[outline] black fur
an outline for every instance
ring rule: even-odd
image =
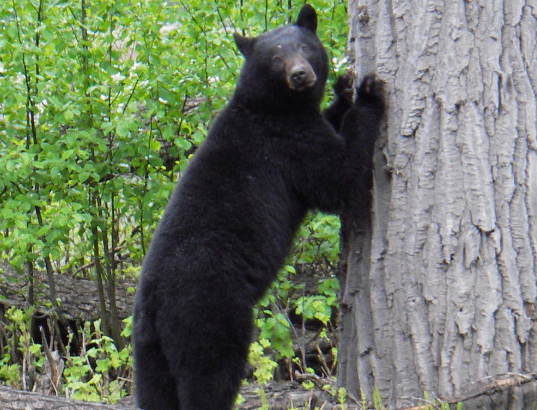
[[[246,58],[235,93],[228,106],[219,116],[176,187],[147,253],[136,298],[134,320],[135,373],[137,405],[145,410],[228,410],[232,408],[244,370],[253,327],[252,309],[275,278],[287,255],[298,227],[308,209],[316,208],[328,212],[340,212],[347,201],[368,197],[371,185],[371,154],[383,112],[382,85],[372,77],[365,79],[352,108],[347,103],[333,109],[332,126],[322,115],[319,108],[328,72],[328,60],[324,49],[315,32],[317,21],[315,11],[308,5],[304,5],[296,24],[277,28],[252,40],[236,35],[237,45]],[[348,100],[349,83],[339,96]],[[345,139],[335,133],[340,128]]]

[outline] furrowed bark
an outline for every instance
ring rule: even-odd
[[[345,375],[340,383],[356,395],[362,389],[370,399],[375,387],[392,408],[411,406],[427,391],[445,398],[459,397],[480,382],[504,373],[525,374],[537,372],[536,301],[537,235],[537,3],[529,1],[459,1],[351,0],[349,4],[351,65],[359,76],[376,71],[389,89],[386,140],[381,139],[375,161],[375,183],[370,256],[348,265],[347,282],[366,276],[367,289],[356,287],[351,312],[355,324],[352,337],[346,334],[352,327],[343,328],[342,340],[356,340],[354,348],[347,346],[339,351],[352,353],[340,359]],[[493,403],[484,399],[479,408],[501,408],[506,403],[514,409],[517,393]],[[349,249],[356,239],[349,233]]]

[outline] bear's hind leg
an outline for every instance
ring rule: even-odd
[[[182,410],[232,410],[241,382],[244,377],[252,331],[253,321],[250,305],[233,302],[229,296],[226,303],[225,296],[212,296],[212,301],[216,301],[223,306],[210,306],[204,309],[199,307],[195,313],[182,311],[192,320],[174,323],[168,315],[168,321],[161,324],[162,333],[174,336],[160,340],[177,384],[177,390]],[[209,304],[211,300],[205,299],[205,303]],[[178,329],[173,334],[171,329]]]
[[[240,387],[241,381],[244,376],[244,366],[237,366],[238,362],[225,364],[223,362],[219,364],[226,366],[217,372],[205,373],[200,369],[192,373],[184,372],[181,374],[178,388],[181,399],[181,410],[231,410],[233,406]]]
[[[182,409],[179,403],[176,385],[176,380],[169,370],[169,366],[158,345],[135,346],[135,375],[136,397],[137,406],[143,410],[177,410]]]

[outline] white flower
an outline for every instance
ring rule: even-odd
[[[345,57],[341,59],[334,57],[332,60],[332,64],[334,67],[336,71],[340,70],[342,66],[347,65],[347,57]]]
[[[111,76],[111,77],[114,82],[119,82],[123,81],[126,77],[120,73],[117,73]]]

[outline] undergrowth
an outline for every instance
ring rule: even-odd
[[[5,314],[6,324],[0,321],[0,327],[8,342],[0,353],[0,381],[13,388],[27,390],[37,390],[46,393],[79,400],[114,403],[131,392],[133,365],[131,344],[118,351],[112,339],[102,333],[100,320],[85,323],[82,332],[82,350],[76,355],[71,354],[67,348],[61,353],[52,338],[45,346],[33,342],[30,332],[33,308],[22,310],[11,306]],[[122,333],[122,337],[130,337],[131,327],[131,318],[125,320],[125,327]]]

